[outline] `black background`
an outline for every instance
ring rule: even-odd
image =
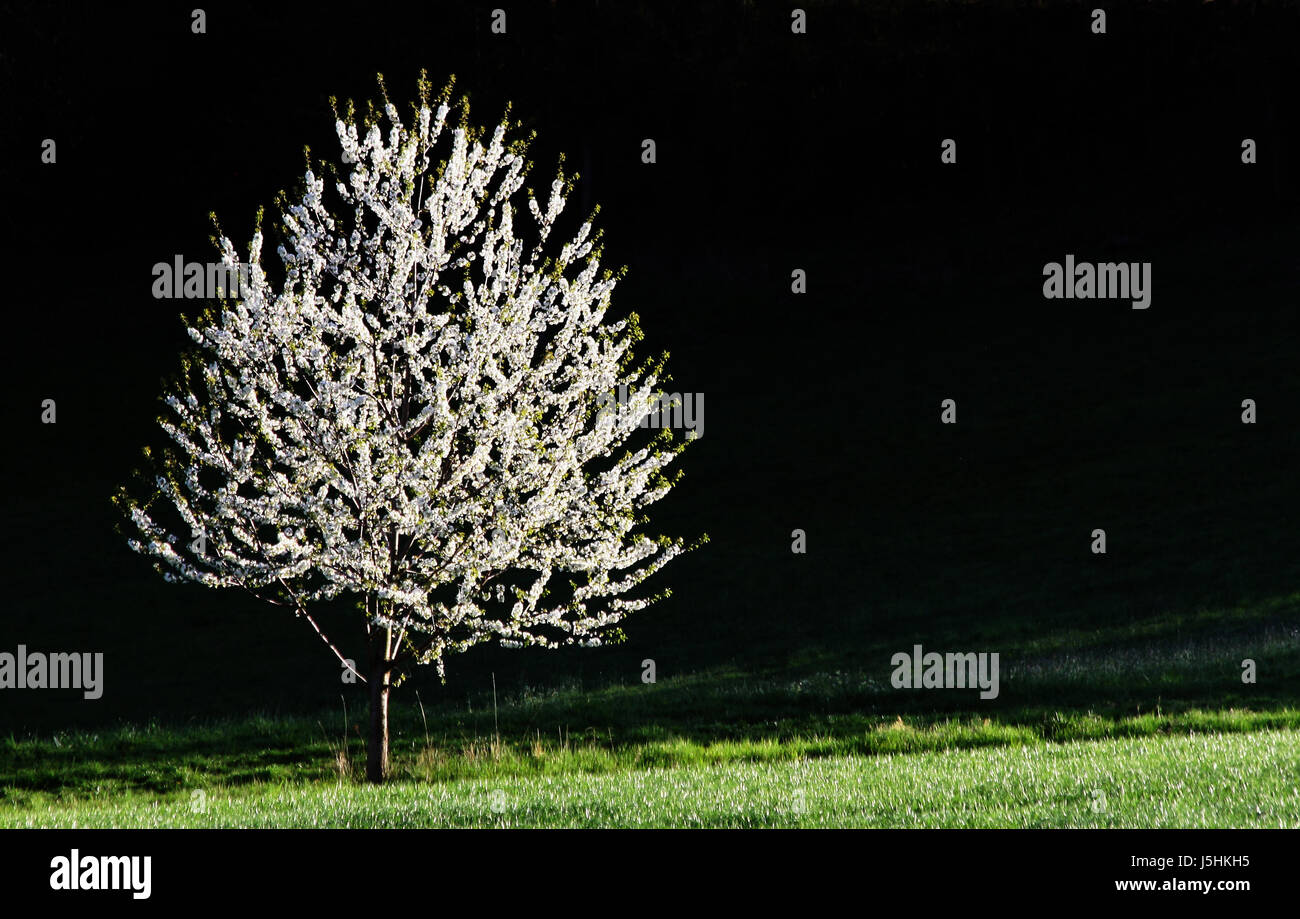
[[[410,99],[421,68],[438,85],[453,72],[480,122],[495,119],[506,102],[537,136],[536,184],[545,184],[561,151],[582,175],[580,204],[601,203],[609,260],[631,269],[614,302],[643,316],[648,351],[670,349],[674,388],[707,394],[706,437],[684,456],[687,477],[654,518],[661,531],[714,541],[663,572],[674,599],[628,622],[629,644],[588,654],[532,656],[480,649],[450,664],[452,690],[567,675],[634,680],[642,655],[657,656],[663,674],[734,660],[784,665],[792,647],[826,649],[909,608],[941,611],[960,587],[946,581],[955,554],[978,566],[1006,600],[1088,562],[1089,532],[1104,522],[1125,565],[1086,582],[1122,618],[1174,602],[1194,604],[1229,584],[1266,594],[1295,582],[1296,337],[1297,11],[1293,4],[1155,3],[1110,7],[1106,36],[1091,33],[1090,4],[808,3],[808,35],[792,35],[787,4],[511,3],[506,36],[489,33],[491,4],[207,5],[207,35],[190,34],[190,6],[4,7],[6,348],[3,363],[6,610],[0,644],[114,650],[117,691],[94,707],[6,700],[11,729],[148,713],[181,716],[230,711],[230,699],[271,708],[328,705],[337,695],[336,664],[303,627],[243,598],[166,585],[115,535],[109,498],[152,442],[160,379],[176,371],[185,303],[150,297],[154,262],[210,257],[208,211],[236,241],[250,236],[254,211],[301,177],[304,145],[331,152],[329,97],[373,98],[378,71],[396,100]],[[1070,252],[1082,260],[1152,261],[1154,294],[1148,311],[1117,301],[1043,300],[1041,266]],[[1075,596],[1043,615],[1042,628],[1069,621]],[[940,399],[959,402],[959,425],[938,425]],[[1261,423],[1240,425],[1240,400],[1257,399]],[[58,399],[58,424],[39,423],[41,399]],[[809,532],[809,554],[789,553],[793,528]],[[58,140],[58,164],[40,164],[42,138]],[[1259,164],[1240,163],[1242,137],[1257,140]],[[940,141],[958,140],[958,164],[940,164]],[[808,294],[789,293],[793,268],[808,271]],[[658,163],[641,163],[642,138],[656,139]],[[976,642],[979,609],[963,614]]]

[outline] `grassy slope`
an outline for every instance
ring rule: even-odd
[[[1262,617],[1239,617],[1238,632],[1217,639],[1159,640],[1155,623],[1139,623],[1099,644],[1067,633],[1057,648],[1039,638],[1006,655],[1012,660],[996,707],[962,693],[897,692],[873,672],[823,671],[800,677],[720,671],[621,686],[532,689],[506,695],[493,713],[490,696],[473,697],[463,709],[439,704],[422,713],[407,700],[395,708],[393,754],[400,791],[380,797],[358,785],[365,752],[357,712],[258,717],[12,738],[0,748],[6,783],[0,790],[0,825],[27,825],[284,824],[360,822],[371,815],[383,825],[495,823],[496,814],[473,810],[486,789],[508,788],[521,802],[511,825],[584,825],[606,819],[620,826],[677,820],[681,813],[665,806],[642,814],[632,806],[646,788],[680,790],[701,809],[686,822],[701,825],[782,825],[782,811],[760,814],[760,805],[802,770],[812,769],[808,794],[820,797],[808,820],[871,825],[1092,825],[1099,819],[1057,806],[1091,770],[1101,794],[1126,802],[1103,815],[1116,825],[1292,825],[1299,821],[1292,778],[1300,736],[1300,707],[1240,683],[1226,659],[1249,652],[1287,685],[1295,685],[1300,662],[1295,635]],[[971,779],[985,770],[1003,771],[1042,799],[986,794]],[[728,810],[709,805],[709,783],[724,797],[752,784],[766,790]],[[1214,796],[1225,770],[1250,793]],[[187,810],[198,791],[216,804],[201,820]],[[936,809],[927,797],[951,780],[952,804]],[[1244,798],[1264,802],[1254,818],[1240,808]],[[892,815],[873,808],[887,800],[902,802]],[[1184,775],[1187,756],[1209,758]],[[933,766],[932,783],[920,789],[917,777]],[[591,801],[602,793],[611,797],[593,811]],[[863,783],[882,783],[863,798]],[[1232,618],[1223,610],[1209,622]]]
[[[700,765],[689,768],[482,777],[442,783],[401,781],[380,789],[322,782],[210,787],[200,800],[193,793],[102,795],[60,810],[0,808],[0,826],[365,827],[1111,827],[1300,827],[1300,733],[1292,730],[1245,734],[1187,735],[900,754]]]

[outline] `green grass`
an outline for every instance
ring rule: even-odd
[[[269,715],[11,734],[0,743],[0,826],[326,825],[613,825],[781,826],[790,822],[774,797],[807,775],[809,808],[800,825],[995,826],[1085,825],[1290,826],[1298,820],[1294,794],[1300,709],[1289,694],[1300,681],[1300,645],[1290,618],[1298,598],[1288,595],[1267,603],[1151,618],[1105,629],[1075,630],[1003,644],[999,699],[982,703],[974,692],[899,691],[888,683],[890,645],[880,641],[865,655],[879,666],[826,670],[841,659],[805,650],[801,661],[768,672],[722,668],[643,683],[523,687],[502,694],[494,710],[489,692],[421,707],[414,692],[398,690],[392,706],[393,790],[377,791],[364,785],[364,709],[343,708],[314,715]],[[483,794],[500,787],[519,805],[504,816],[481,808]],[[1078,812],[1079,784],[1115,803],[1104,811]],[[1262,684],[1241,684],[1239,661],[1252,656],[1264,677]],[[1005,775],[1015,793],[981,784],[980,775]],[[188,811],[197,794],[211,805],[203,815]]]
[[[781,723],[770,734],[730,739],[694,740],[659,729],[663,739],[627,741],[589,729],[577,735],[564,733],[475,737],[438,735],[427,739],[401,731],[393,742],[393,768],[397,778],[435,783],[487,777],[608,773],[649,768],[689,768],[723,764],[957,750],[999,746],[1041,746],[1052,743],[1300,728],[1300,710],[1270,712],[1193,710],[1110,719],[1091,713],[1056,713],[1044,718],[1009,723],[973,716],[964,719],[888,718],[842,715],[807,720],[805,731],[795,730],[796,721]],[[253,719],[182,728],[125,728],[98,734],[55,735],[47,739],[7,742],[2,749],[8,784],[0,793],[0,806],[14,809],[46,807],[104,795],[144,793],[162,794],[221,785],[359,780],[365,749],[359,738],[344,744],[304,719]]]
[[[54,809],[0,807],[0,825],[26,827],[804,827],[1300,827],[1300,732],[1270,730],[1247,734],[1183,735],[884,755],[726,762],[600,772],[485,776],[444,782],[400,781],[378,788],[335,782],[210,785],[201,792],[103,794]]]

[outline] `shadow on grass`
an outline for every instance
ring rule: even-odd
[[[495,713],[489,697],[471,701],[466,711],[442,703],[421,714],[413,699],[398,691],[393,704],[392,757],[395,778],[438,782],[487,776],[572,773],[1063,742],[1175,734],[1300,729],[1300,626],[1269,616],[1241,616],[1225,631],[1223,614],[1139,622],[1125,628],[1036,639],[1028,651],[1004,651],[999,698],[981,702],[975,690],[895,690],[888,681],[888,651],[880,647],[881,665],[870,670],[818,669],[813,659],[802,675],[720,670],[668,679],[660,683],[519,690],[503,699]],[[361,781],[365,754],[364,712],[335,712],[317,718],[264,716],[177,725],[118,726],[112,729],[7,739],[0,747],[0,807],[20,809],[48,805],[62,799],[121,794],[179,795],[222,786]],[[1267,678],[1254,685],[1241,683],[1239,661],[1250,656]]]

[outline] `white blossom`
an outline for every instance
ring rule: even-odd
[[[216,587],[241,587],[304,614],[311,604],[341,596],[358,597],[371,625],[393,630],[393,662],[435,663],[441,673],[445,655],[495,637],[508,646],[598,645],[605,630],[650,601],[630,595],[639,584],[686,548],[680,540],[652,539],[638,532],[644,510],[672,485],[663,472],[679,451],[664,434],[647,444],[630,445],[640,419],[656,406],[656,374],[632,366],[629,348],[639,336],[634,319],[606,320],[617,278],[601,267],[599,237],[589,219],[561,247],[546,245],[564,209],[567,181],[559,174],[541,201],[523,189],[528,166],[505,121],[488,133],[449,124],[450,106],[424,98],[407,125],[390,103],[377,123],[341,116],[335,124],[343,166],[335,179],[310,169],[281,218],[276,264],[263,269],[261,226],[246,249],[252,284],[242,299],[223,301],[187,329],[198,350],[165,400],[167,414],[159,421],[172,447],[159,459],[154,502],[120,496],[130,518],[131,544],[169,577]],[[631,396],[598,419],[598,399],[625,383]],[[225,264],[240,263],[236,246],[223,235],[218,239]]]

